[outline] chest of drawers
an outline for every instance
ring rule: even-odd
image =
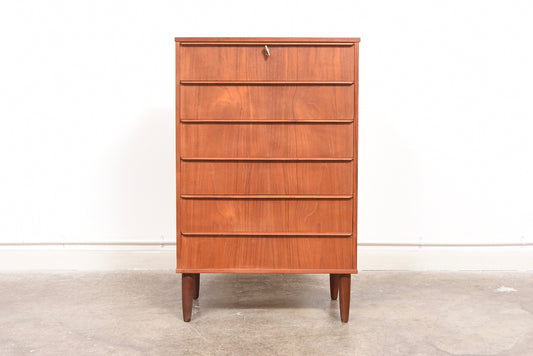
[[[357,273],[357,228],[358,38],[176,38],[176,167],[177,215],[177,273],[182,273],[182,296],[184,321],[191,319],[192,299],[198,298],[200,273],[324,273],[330,275],[331,298],[339,300],[341,321],[348,321],[351,273]]]

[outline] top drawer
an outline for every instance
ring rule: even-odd
[[[240,80],[275,81],[345,81],[352,82],[354,78],[354,44],[340,44],[292,45],[267,43],[270,55],[266,56],[265,45],[250,44],[222,45],[200,44],[202,45],[182,43],[181,48],[181,80]]]

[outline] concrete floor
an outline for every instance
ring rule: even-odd
[[[352,304],[349,324],[340,324],[338,302],[329,300],[328,275],[202,275],[200,299],[194,303],[192,322],[182,322],[179,275],[169,271],[153,272],[128,271],[117,273],[22,273],[0,274],[0,355],[16,355],[29,353],[37,355],[92,355],[115,354],[124,355],[151,354],[174,355],[182,354],[203,355],[514,355],[533,355],[533,273],[449,273],[363,272],[352,277]]]

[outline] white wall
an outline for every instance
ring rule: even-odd
[[[29,243],[90,243],[173,242],[175,234],[174,185],[174,36],[333,36],[360,37],[360,138],[359,239],[362,245],[375,244],[514,245],[533,260],[533,140],[528,139],[533,133],[533,52],[531,44],[533,5],[530,1],[286,1],[272,0],[263,2],[245,1],[46,1],[27,0],[0,3],[0,245],[30,249]],[[510,256],[508,247],[490,251]],[[386,268],[405,267],[388,262]]]
[[[412,241],[448,243],[492,243],[533,242],[533,131],[533,49],[529,44],[533,30],[533,3],[524,1],[366,1],[363,12],[363,41],[361,46],[360,175],[360,231],[362,240]]]

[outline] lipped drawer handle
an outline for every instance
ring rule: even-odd
[[[265,56],[268,57],[271,55],[270,52],[270,51],[267,45],[265,45],[264,52]]]

